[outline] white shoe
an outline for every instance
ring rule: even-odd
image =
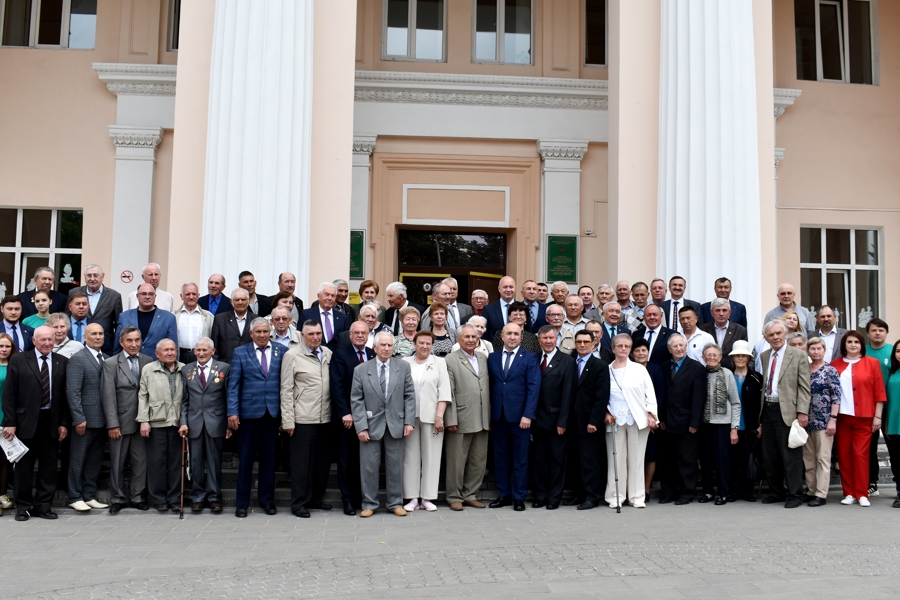
[[[411,512],[417,509],[418,507],[418,499],[414,498],[411,501],[403,507],[407,512]]]
[[[85,502],[81,500],[78,501],[70,504],[69,503],[69,507],[77,511],[82,512],[90,511],[91,507]]]
[[[93,499],[86,502],[86,503],[90,508],[99,509],[104,509],[108,508],[108,504],[105,504],[95,499]]]
[[[847,495],[844,499],[841,500],[841,504],[844,505],[851,505],[856,503],[857,502],[856,498],[851,495]]]
[[[872,505],[867,497],[860,497],[858,500],[859,505],[863,507],[869,507]]]
[[[5,495],[0,495],[0,509],[10,509],[14,507],[13,503],[8,496],[4,494]]]
[[[437,511],[437,508],[432,502],[428,501],[430,500],[422,499],[421,503],[421,507],[425,509],[426,511],[431,512]]]

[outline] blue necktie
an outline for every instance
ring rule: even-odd
[[[581,375],[583,370],[584,364],[584,357],[580,357],[577,359],[579,378]]]
[[[504,354],[506,355],[503,367],[503,371],[505,377],[506,376],[508,372],[511,359],[513,353],[509,351],[505,351]]]

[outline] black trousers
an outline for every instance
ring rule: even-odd
[[[587,432],[587,422],[578,427],[577,433],[581,483],[584,500],[598,503],[604,500],[607,475],[607,460],[605,426],[601,424],[600,428],[593,435]]]
[[[355,427],[346,430],[341,421],[332,423],[333,438],[336,448],[338,482],[341,490],[343,504],[350,504],[357,509],[361,507],[362,498],[361,489],[360,460],[360,446]]]
[[[31,511],[35,514],[50,510],[53,497],[56,490],[59,438],[57,430],[51,430],[51,410],[41,410],[36,430],[33,438],[19,440],[30,450],[15,464],[14,479],[16,511]],[[32,488],[36,462],[38,465],[37,476],[35,481],[36,487]]]
[[[531,428],[533,460],[532,467],[532,486],[535,500],[547,503],[560,503],[565,480],[567,447],[567,440],[566,435],[558,435],[556,429],[548,430],[537,426]]]
[[[747,477],[747,469],[750,457],[750,450],[756,440],[756,430],[740,430],[738,434],[738,443],[730,447],[730,471],[729,494],[734,497],[745,498],[752,496],[755,483]]]
[[[222,459],[225,436],[217,437],[210,436],[205,425],[199,435],[189,439],[192,484],[190,495],[192,502],[200,503],[205,500],[221,502]]]
[[[885,436],[886,443],[890,458],[891,468],[895,483],[896,489],[898,493],[898,498],[900,498],[900,435],[893,435],[891,436]]]
[[[801,499],[804,479],[804,469],[802,447],[788,448],[788,439],[791,428],[783,423],[779,402],[765,402],[761,420],[762,430],[763,461],[769,487],[771,494],[779,498],[794,499]]]
[[[719,496],[726,497],[733,492],[729,489],[730,471],[730,432],[731,428],[730,424],[704,424],[700,431],[700,460],[702,472],[703,494],[714,494],[714,485]]]
[[[295,424],[294,432],[290,439],[291,483],[291,506],[292,512],[311,503],[321,502],[325,492],[330,468],[329,432],[331,423],[315,424]]]
[[[667,431],[665,436],[660,439],[660,457],[665,466],[665,470],[661,482],[663,498],[682,498],[690,500],[694,498],[697,486],[697,466],[699,443],[699,434],[686,432],[682,433],[674,433]]]
[[[181,477],[182,440],[175,426],[167,426],[151,428],[146,448],[147,456],[147,484],[150,504],[154,506],[166,505],[174,506],[179,504]]]
[[[878,453],[878,442],[881,431],[880,429],[874,432],[873,432],[870,445],[869,458],[869,480],[870,484],[877,483],[879,478],[880,466],[878,462],[877,451]]]
[[[275,504],[275,468],[276,442],[279,420],[267,412],[262,417],[241,419],[238,442],[239,457],[238,478],[236,489],[236,508],[248,509],[250,501],[253,475],[253,463],[258,459],[258,504],[263,507]]]

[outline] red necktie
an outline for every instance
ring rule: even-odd
[[[547,355],[545,354],[544,353],[543,358],[541,364],[541,368],[542,376],[545,372],[547,367]]]
[[[365,362],[363,354],[363,351],[360,349],[358,349],[357,352],[359,356],[359,363],[362,364]]]
[[[774,376],[775,372],[775,368],[777,363],[777,352],[772,354],[772,358],[769,375],[767,383],[766,393],[767,397],[772,395],[773,384],[772,380]]]
[[[199,377],[201,384],[201,386],[205,389],[207,385],[207,379],[205,373],[205,367],[200,367],[199,371]]]

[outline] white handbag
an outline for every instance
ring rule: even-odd
[[[797,448],[803,446],[806,442],[808,438],[808,433],[799,423],[795,418],[791,425],[791,429],[788,440],[788,446],[791,448]]]

